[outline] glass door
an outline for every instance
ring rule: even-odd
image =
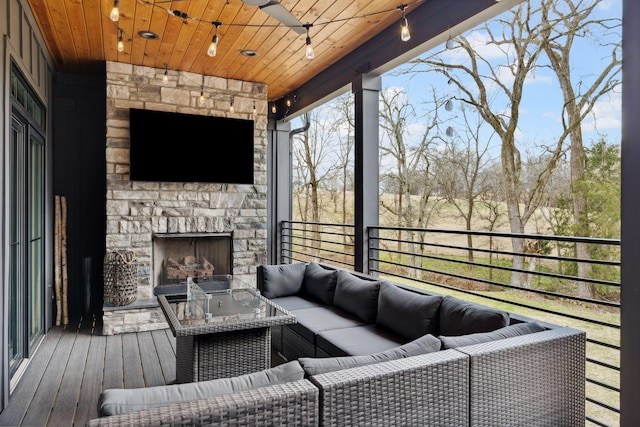
[[[44,138],[41,132],[43,117],[42,110],[17,74],[12,74],[12,112],[10,138],[9,193],[10,198],[9,215],[10,226],[9,281],[9,375],[13,376],[24,359],[28,358],[44,333],[45,294],[44,279],[45,264],[44,255],[44,205],[45,187]]]

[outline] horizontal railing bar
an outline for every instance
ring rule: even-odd
[[[620,246],[620,239],[612,239],[585,237],[564,236],[552,235],[528,234],[521,234],[487,231],[456,230],[446,229],[405,228],[378,226],[369,226],[370,230],[412,231],[423,232],[432,234],[437,233],[452,234],[475,235],[501,237],[506,237],[510,238],[515,237],[527,239],[543,240],[564,241],[579,243],[603,244],[616,246]]]
[[[535,289],[525,288],[484,279],[467,276],[451,273],[445,273],[439,270],[426,269],[421,267],[416,267],[385,260],[384,261],[378,258],[371,258],[376,261],[377,261],[381,264],[387,264],[405,267],[431,273],[444,274],[450,277],[473,281],[490,285],[500,286],[501,287],[544,295],[584,302],[587,303],[619,308],[619,304],[613,302],[596,300],[560,294],[553,292]],[[513,271],[526,272],[522,270],[514,270]]]
[[[619,387],[616,387],[588,377],[586,377],[586,381],[593,384],[619,393],[620,391]]]
[[[607,347],[611,349],[620,350],[620,346],[618,345],[602,342],[597,340],[591,339],[588,338],[587,341],[589,343]]]
[[[486,253],[492,253],[501,255],[518,256],[523,256],[553,261],[567,261],[579,263],[588,263],[600,265],[618,266],[620,265],[619,261],[584,259],[532,253],[520,253],[516,252],[487,249],[465,246],[449,245],[437,243],[423,242],[407,240],[376,237],[370,237],[370,239],[380,242],[403,243],[424,246],[441,248],[458,250],[467,252],[470,251]],[[386,251],[386,249],[376,249]]]
[[[315,233],[323,235],[331,235],[345,237],[352,237],[352,234],[333,232],[319,230],[305,229],[299,229],[295,228],[293,229],[288,229],[288,231],[303,233]],[[292,233],[288,236],[294,235],[296,234]]]
[[[570,318],[588,323],[597,324],[603,326],[607,326],[618,330],[621,326],[583,317],[555,311],[530,305],[489,296],[458,288],[446,285],[422,280],[415,278],[411,278],[411,280],[430,285],[460,292],[495,301],[509,303],[521,307],[527,308],[538,311]],[[407,278],[404,276],[379,270],[371,270],[395,277]]]
[[[607,409],[614,412],[619,413],[620,409],[594,399],[589,397],[586,397],[586,401]]]
[[[345,228],[354,228],[355,230],[355,225],[349,224],[331,223],[317,222],[301,221],[285,220],[287,221],[282,221],[282,223],[287,224],[308,225],[319,225],[336,227]]]
[[[311,258],[316,258],[325,261],[329,261],[349,267],[353,267],[352,265],[346,262],[341,261],[333,259],[324,258],[319,256],[314,256]],[[282,258],[285,259],[292,261],[301,262],[306,262],[306,260],[299,258],[291,257],[293,256],[282,255]],[[294,252],[289,252],[292,253]]]
[[[353,257],[353,254],[337,251],[326,249],[319,249],[318,247],[306,245],[301,243],[296,243],[292,245],[299,247],[308,249],[317,250],[320,252],[326,252],[340,255],[349,256]]]
[[[604,427],[610,427],[610,425],[606,424],[603,423],[588,416],[586,416],[585,419],[590,422],[599,426]]]
[[[504,271],[510,271],[539,276],[585,282],[609,286],[620,287],[619,283],[597,279],[583,278],[576,276],[570,276],[553,273],[548,273],[536,271],[532,271],[510,267],[506,267],[492,264],[486,264],[462,260],[448,258],[425,254],[421,254],[412,252],[400,251],[392,249],[372,249],[380,253],[393,253],[403,255],[412,255],[418,257],[454,263],[458,264],[478,266],[477,267],[498,269]]]
[[[316,239],[311,237],[307,237],[296,235],[291,235],[286,237],[290,237],[290,242],[291,244],[295,240],[301,240],[313,242],[326,243],[332,243],[338,245],[342,245],[348,247],[352,247],[355,245],[351,243],[336,242],[323,240]]]
[[[587,357],[586,360],[587,362],[599,365],[600,366],[616,371],[620,372],[620,368],[616,366],[594,359]]]

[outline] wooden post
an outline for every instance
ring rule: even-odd
[[[68,304],[67,293],[68,285],[67,262],[67,238],[66,234],[67,226],[67,205],[66,196],[61,196],[61,259],[62,281],[62,289],[63,323],[64,325],[68,325],[69,321],[68,312]]]
[[[61,223],[60,219],[61,213],[61,205],[60,196],[55,195],[55,228],[54,255],[55,287],[56,309],[56,324],[58,327],[61,323],[61,317],[62,313],[61,306],[61,284],[60,255],[60,237]]]

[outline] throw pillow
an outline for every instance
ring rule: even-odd
[[[230,378],[217,379],[208,381],[133,389],[109,389],[101,393],[98,404],[98,410],[99,416],[108,416],[134,412],[140,410],[167,405],[172,403],[202,399],[224,394],[253,389],[281,383],[300,380],[304,378],[304,372],[298,361],[291,361],[266,370]]]
[[[368,355],[350,356],[321,358],[303,357],[298,360],[303,368],[307,376],[317,375],[329,372],[397,359],[435,352],[440,350],[441,343],[438,339],[431,335],[425,335],[417,339],[406,344],[381,352]]]
[[[490,332],[509,325],[509,314],[506,312],[459,299],[451,296],[447,296],[443,299],[440,311],[440,335],[447,336],[457,336],[483,332]]]
[[[270,265],[263,265],[259,267],[262,271],[262,287],[261,292],[263,296],[269,299],[297,294],[301,288],[305,273],[306,267],[306,263],[296,263],[292,264]]]
[[[383,282],[380,287],[378,303],[378,310],[376,323],[402,336],[412,340],[424,335],[438,333],[438,313],[443,296],[430,296],[403,289],[388,282]]]
[[[339,308],[355,315],[366,322],[373,322],[376,320],[378,304],[378,298],[381,281],[376,281],[368,280],[357,277],[345,270],[339,270],[337,276],[337,281],[334,299],[334,305]]]
[[[306,294],[328,305],[333,305],[337,276],[337,270],[331,269],[326,269],[314,262],[310,262],[306,267],[302,288]]]
[[[525,322],[511,325],[504,327],[491,332],[481,333],[477,333],[461,336],[455,336],[451,337],[445,336],[439,336],[438,338],[442,343],[442,349],[450,349],[470,345],[477,344],[508,338],[539,332],[546,330],[543,326],[535,322]]]

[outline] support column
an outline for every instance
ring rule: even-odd
[[[369,236],[367,232],[368,227],[379,225],[379,111],[379,93],[381,89],[381,76],[365,75],[360,75],[352,83],[352,89],[354,96],[355,120],[355,162],[354,169],[355,191],[354,221],[355,227],[354,270],[369,274],[372,268],[378,268],[369,262]]]
[[[292,218],[291,184],[292,168],[290,133],[291,127],[289,122],[270,120],[268,126],[267,184],[267,264],[275,264],[289,262],[281,259],[282,247],[283,243],[281,237],[281,222]]]

